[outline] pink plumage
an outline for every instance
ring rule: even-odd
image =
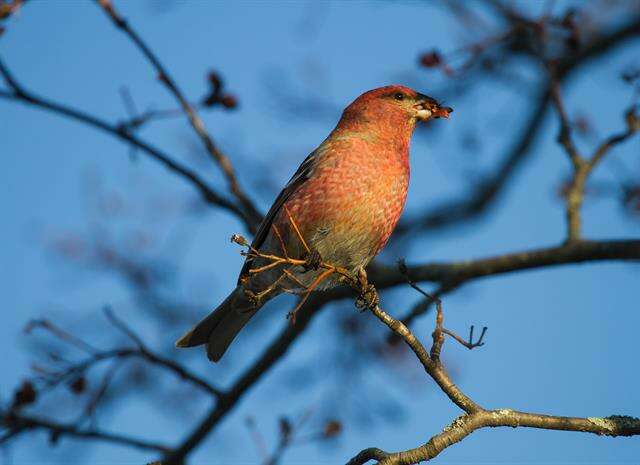
[[[289,257],[304,258],[308,248],[320,255],[323,262],[344,268],[355,274],[367,265],[386,244],[398,221],[406,200],[409,178],[409,144],[416,122],[446,116],[453,110],[439,105],[437,101],[403,86],[396,85],[375,89],[361,95],[345,109],[337,126],[315,151],[308,156],[275,201],[256,234],[252,246],[261,252],[282,255],[285,251]],[[270,264],[264,259],[253,257],[247,259],[241,272],[237,287],[223,303],[177,342],[178,348],[206,344],[209,358],[217,362],[241,329],[265,302],[287,289],[308,285],[316,279],[321,271],[305,270],[301,267],[279,266],[253,275],[248,271]],[[320,289],[336,285],[336,280],[326,280]],[[300,239],[292,223],[299,228],[305,245]],[[284,267],[293,277],[283,276]]]

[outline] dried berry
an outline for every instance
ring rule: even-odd
[[[86,378],[85,378],[81,376],[73,380],[69,385],[70,390],[74,393],[78,395],[84,392],[86,388]]]
[[[339,421],[335,420],[329,420],[325,425],[323,431],[323,436],[326,438],[330,438],[335,436],[339,434],[342,429],[342,425]]]
[[[37,398],[37,392],[33,384],[29,381],[24,381],[18,390],[15,392],[12,406],[15,408],[18,408],[22,406],[31,404],[35,402]]]
[[[437,51],[433,51],[428,53],[423,54],[420,58],[420,64],[425,67],[439,67],[442,63],[442,59],[440,55]]]

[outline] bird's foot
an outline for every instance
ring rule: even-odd
[[[380,301],[378,293],[374,285],[368,284],[366,288],[362,290],[360,295],[357,298],[355,304],[357,309],[361,311],[374,308],[378,305]]]
[[[254,308],[261,307],[264,296],[268,294],[272,290],[268,288],[265,290],[257,293],[249,289],[244,289],[244,295]]]
[[[378,293],[374,285],[368,283],[368,280],[366,272],[363,268],[360,268],[357,273],[357,280],[359,289],[359,295],[356,300],[355,305],[361,311],[368,309],[374,308],[378,305],[380,301]]]
[[[305,272],[312,270],[317,271],[322,263],[322,258],[320,254],[316,249],[312,249],[304,258],[306,263],[303,266]]]

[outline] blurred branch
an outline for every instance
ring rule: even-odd
[[[162,465],[174,465],[181,464],[190,452],[198,446],[209,434],[233,409],[244,395],[259,382],[266,373],[282,359],[292,345],[307,328],[315,316],[319,314],[325,304],[340,297],[345,297],[352,294],[340,289],[311,295],[299,310],[295,326],[287,323],[284,328],[262,352],[258,359],[238,377],[231,387],[224,393],[206,415],[173,452],[167,454]]]
[[[279,435],[277,443],[272,452],[267,452],[267,447],[263,436],[258,429],[253,417],[248,417],[246,423],[251,433],[260,455],[262,465],[277,465],[282,462],[285,453],[291,448],[298,445],[324,441],[335,437],[341,432],[342,424],[338,421],[334,419],[327,420],[321,428],[304,428],[311,418],[313,413],[312,409],[307,409],[296,419],[291,419],[285,416],[281,416],[278,421],[278,427]]]
[[[158,74],[158,78],[176,98],[194,130],[203,143],[207,151],[221,169],[227,181],[229,189],[239,202],[247,218],[256,225],[261,222],[262,216],[241,187],[236,176],[234,169],[228,157],[220,151],[207,131],[202,120],[196,110],[187,100],[172,77],[146,43],[129,24],[115,9],[111,0],[95,0],[105,12],[117,28],[129,37],[155,69]]]
[[[139,335],[138,335],[121,320],[117,318],[111,310],[107,308],[105,313],[110,322],[119,329],[136,344],[138,350],[130,354],[144,358],[153,364],[161,366],[169,370],[182,379],[188,381],[204,390],[211,395],[218,398],[222,396],[222,392],[200,377],[192,373],[179,363],[161,356],[150,350],[144,343]]]
[[[521,133],[493,173],[476,182],[468,194],[459,199],[445,202],[440,205],[429,209],[424,213],[415,218],[410,218],[401,222],[394,232],[394,240],[416,231],[425,230],[431,231],[442,228],[452,226],[485,213],[492,204],[498,197],[519,166],[533,149],[534,141],[541,127],[547,110],[548,96],[548,89],[544,88],[536,94],[534,106]]]
[[[640,260],[640,240],[621,240],[617,241],[583,241],[551,247],[543,248],[480,259],[449,263],[429,263],[421,265],[407,265],[407,273],[414,282],[426,281],[453,284],[459,284],[473,279],[524,270],[593,261],[612,260]],[[378,265],[369,270],[370,280],[379,288],[386,288],[404,283],[407,278],[395,267]]]
[[[406,283],[407,277],[416,282],[429,281],[460,284],[478,278],[540,267],[599,260],[640,260],[640,241],[609,241],[605,242],[580,242],[536,250],[456,263],[438,263],[409,266],[402,272],[393,267],[374,267],[370,279],[383,289]],[[184,460],[234,408],[246,393],[260,381],[278,361],[282,360],[290,347],[306,329],[317,314],[330,302],[353,296],[353,290],[343,287],[320,293],[312,293],[298,312],[295,325],[288,324],[255,361],[227,390],[211,392],[217,398],[209,411],[179,445],[166,452],[164,464],[182,464]],[[158,356],[154,356],[140,349],[141,339],[119,320],[111,320],[135,342],[138,347],[91,355],[79,372],[101,358],[137,356],[164,366],[181,375],[182,371]],[[185,377],[192,381],[198,379],[196,375]],[[462,397],[459,403],[468,404]],[[417,342],[411,342],[418,349]],[[425,358],[424,363],[429,365]]]
[[[410,218],[401,222],[393,235],[396,239],[410,233],[422,230],[433,230],[451,226],[484,214],[499,197],[518,168],[532,151],[535,140],[545,118],[552,90],[548,80],[544,77],[544,82],[531,100],[531,111],[526,118],[523,128],[512,144],[494,172],[484,177],[472,187],[469,193],[457,200],[449,201],[430,209],[414,218]],[[595,37],[589,42],[582,45],[579,51],[568,54],[556,60],[556,75],[558,82],[565,82],[582,67],[630,39],[640,37],[640,16],[635,16],[622,27]],[[513,11],[508,9],[513,20],[521,22],[522,17],[513,17]],[[500,9],[506,11],[503,4]],[[505,38],[511,37],[504,34]]]
[[[0,73],[4,78],[10,90],[0,90],[0,98],[16,101],[29,105],[38,107],[78,121],[103,131],[140,149],[159,162],[168,169],[186,179],[195,186],[200,193],[205,202],[219,207],[232,213],[241,219],[250,231],[254,231],[256,227],[256,222],[234,203],[221,196],[194,172],[171,158],[167,154],[119,126],[108,122],[90,114],[36,95],[25,89],[15,78],[0,58]]]
[[[6,443],[10,439],[15,437],[25,432],[37,429],[47,431],[52,442],[56,441],[62,436],[67,436],[82,439],[89,439],[147,450],[159,452],[165,452],[169,450],[168,446],[160,443],[145,440],[119,434],[106,432],[98,429],[88,429],[82,428],[75,424],[68,424],[55,422],[47,419],[32,416],[16,412],[7,412],[0,410],[0,425],[9,430],[4,435],[0,436],[0,444]]]
[[[557,140],[567,154],[571,162],[573,172],[566,196],[567,242],[579,240],[581,235],[581,208],[583,203],[586,183],[594,168],[612,148],[624,142],[640,130],[640,117],[637,113],[635,104],[626,111],[627,129],[608,138],[596,149],[591,157],[587,159],[580,154],[573,140],[571,124],[562,98],[559,81],[556,75],[556,71],[553,65],[548,65],[552,83],[552,100],[557,111],[560,122],[560,128]]]
[[[27,0],[3,0],[0,4],[0,21],[5,20],[11,16],[17,13]]]
[[[119,348],[107,350],[99,350],[90,346],[84,341],[77,338],[69,339],[66,332],[62,332],[59,328],[47,320],[34,320],[27,325],[27,332],[35,328],[41,328],[58,338],[77,347],[91,347],[90,355],[85,359],[66,367],[60,371],[47,373],[45,381],[50,385],[57,385],[63,382],[76,379],[84,375],[90,368],[104,361],[117,359],[138,358],[145,360],[150,363],[164,368],[180,378],[191,383],[214,397],[220,397],[222,394],[220,390],[214,387],[205,380],[191,372],[177,362],[155,353],[145,345],[140,337],[123,322],[116,317],[110,309],[106,309],[105,313],[109,321],[136,344],[137,348]],[[80,341],[82,345],[78,346],[74,341]]]

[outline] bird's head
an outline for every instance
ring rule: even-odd
[[[417,92],[407,87],[399,85],[391,85],[371,90],[359,96],[347,109],[352,115],[360,115],[367,119],[374,118],[392,119],[399,122],[403,120],[412,123],[419,121],[425,121],[436,118],[448,118],[453,109],[442,105],[435,99]]]

